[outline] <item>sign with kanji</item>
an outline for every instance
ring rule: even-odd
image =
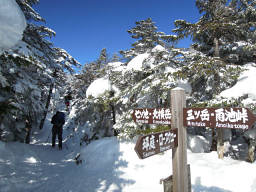
[[[134,109],[132,116],[134,121],[137,123],[150,124],[161,124],[170,125],[171,123],[171,109],[167,108],[150,108],[146,108],[142,109]]]
[[[167,150],[177,147],[178,143],[177,142],[177,129],[173,129],[175,130],[170,130],[162,132],[151,134],[146,135],[144,136],[140,136],[137,141],[135,148],[135,150],[137,154],[140,159],[144,159],[148,157],[152,156]]]
[[[184,108],[183,111],[184,126],[200,127],[221,128],[241,129],[246,130],[252,127],[252,126],[256,120],[256,118],[252,112],[246,108]]]

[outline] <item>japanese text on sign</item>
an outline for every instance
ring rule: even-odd
[[[171,124],[171,110],[167,108],[161,108],[157,109],[135,109],[133,113],[133,117],[134,121],[138,123],[155,124]]]
[[[144,136],[140,137],[136,145],[135,149],[139,156],[139,157],[143,159],[161,152],[171,149],[175,145],[175,141],[177,136],[177,131],[175,130],[176,131],[170,130],[172,131],[167,131]]]
[[[185,109],[184,118],[184,124],[187,126],[211,127],[214,128],[214,127],[219,128],[228,128],[243,129],[247,129],[253,124],[255,117],[251,114],[249,110],[245,108],[221,108],[217,109],[213,108],[204,109],[198,108],[194,108],[189,109]],[[249,121],[250,117],[253,120]]]

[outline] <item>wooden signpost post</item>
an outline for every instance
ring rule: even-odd
[[[180,88],[176,88],[171,91],[171,105],[172,111],[171,109],[172,117],[172,123],[171,125],[172,129],[177,128],[178,130],[178,147],[173,149],[172,152],[172,156],[173,178],[173,192],[188,192],[192,190],[190,188],[189,190],[189,185],[190,181],[188,180],[187,151],[187,129],[184,127],[183,122],[183,109],[185,106],[185,93],[184,89]]]

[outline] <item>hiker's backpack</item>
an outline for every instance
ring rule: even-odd
[[[62,112],[57,112],[53,117],[51,123],[56,126],[59,127],[61,127],[65,122],[65,114]]]

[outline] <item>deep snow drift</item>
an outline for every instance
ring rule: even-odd
[[[22,39],[23,32],[26,27],[26,21],[25,17],[23,13],[17,4],[15,0],[1,0],[0,3],[0,51],[0,55],[3,50],[8,49],[14,46],[18,41]]]

